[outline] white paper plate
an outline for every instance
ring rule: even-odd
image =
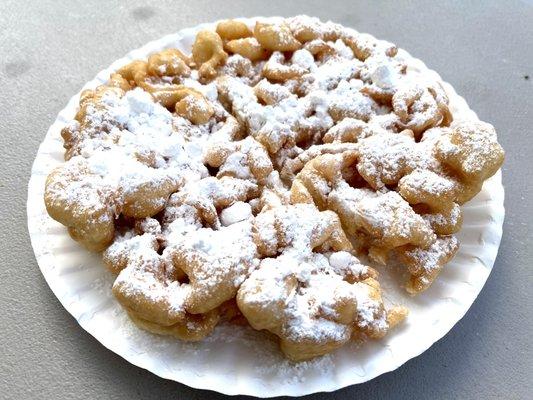
[[[490,273],[499,247],[504,216],[504,193],[500,172],[486,182],[481,193],[464,207],[464,226],[459,236],[461,248],[454,260],[448,264],[431,288],[416,298],[408,297],[387,274],[382,274],[382,284],[387,290],[387,302],[407,304],[411,311],[407,322],[380,341],[368,342],[358,348],[351,345],[320,359],[294,365],[282,358],[275,342],[261,333],[249,329],[223,325],[218,327],[213,335],[201,343],[187,343],[146,333],[133,325],[111,293],[113,277],[103,266],[100,255],[87,252],[70,238],[65,228],[47,215],[43,201],[44,183],[49,170],[63,162],[63,148],[59,129],[76,114],[79,92],[59,114],[39,148],[29,183],[27,208],[29,233],[38,264],[49,286],[63,305],[76,319],[83,328],[109,349],[135,365],[146,369],[161,377],[177,381],[196,388],[209,389],[228,394],[243,394],[265,397],[284,395],[296,396],[325,391],[331,391],[347,386],[364,382],[400,366],[410,359],[419,355],[447,333],[467,311],[479,293]],[[211,27],[215,24],[204,24],[163,38],[131,52],[97,75],[85,88],[92,88],[106,81],[110,73],[133,59],[146,58],[149,53],[168,47],[189,51],[198,30]],[[449,84],[445,84],[456,120],[477,118]],[[400,55],[409,61],[409,68],[437,75],[420,62],[401,50]],[[249,24],[255,19],[242,19]]]

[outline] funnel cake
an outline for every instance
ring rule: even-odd
[[[455,121],[443,83],[429,74],[412,70],[395,45],[335,24],[304,16],[247,24],[229,19],[198,33],[189,53],[169,47],[116,69],[105,84],[81,92],[78,112],[62,131],[66,162],[51,172],[46,182],[44,200],[49,215],[67,227],[72,238],[91,251],[103,252],[104,264],[116,275],[112,292],[136,325],[151,332],[193,342],[207,337],[221,321],[231,321],[275,334],[286,357],[297,362],[329,353],[352,340],[379,339],[408,315],[401,305],[385,305],[386,290],[381,287],[375,267],[400,265],[407,277],[399,283],[413,296],[427,289],[460,247],[455,235],[462,227],[461,205],[473,198],[503,163],[504,154],[492,125],[475,120]]]

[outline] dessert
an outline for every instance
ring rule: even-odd
[[[442,83],[410,70],[395,46],[333,23],[300,16],[272,23],[260,22],[252,27],[238,21],[223,21],[213,29],[199,32],[189,55],[177,49],[165,49],[118,69],[104,86],[82,92],[78,114],[63,130],[66,162],[48,175],[44,200],[50,216],[67,226],[72,237],[90,250],[102,251],[106,266],[117,275],[112,291],[134,322],[145,330],[186,340],[202,340],[220,321],[237,320],[278,336],[283,353],[296,362],[325,354],[354,339],[379,338],[404,319],[408,311],[401,306],[385,307],[375,267],[401,264],[406,271],[405,289],[414,296],[428,288],[459,247],[455,234],[461,227],[461,205],[471,199],[500,167],[504,154],[491,125],[477,121],[454,121]]]

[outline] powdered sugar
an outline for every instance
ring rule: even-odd
[[[427,272],[432,272],[433,270],[440,269],[445,262],[446,262],[450,255],[454,253],[458,245],[458,240],[453,236],[443,236],[445,237],[440,237],[429,247],[425,249],[416,248],[408,252],[408,257],[412,258],[416,263],[416,265],[421,267]]]
[[[223,226],[228,226],[247,219],[252,217],[252,212],[251,207],[248,203],[242,202],[237,202],[232,205],[221,212],[220,217],[221,222]]]

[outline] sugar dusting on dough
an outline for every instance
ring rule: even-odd
[[[348,340],[351,334],[346,326],[316,315],[334,314],[331,292],[348,268],[354,276],[365,274],[365,267],[349,252],[314,253],[308,244],[316,221],[304,217],[286,216],[286,246],[275,260],[263,259],[260,267],[252,232],[255,210],[252,204],[260,195],[248,187],[246,195],[231,193],[229,202],[222,202],[225,192],[215,185],[205,164],[205,148],[223,142],[239,143],[216,170],[217,175],[259,183],[251,168],[251,161],[260,157],[254,146],[258,143],[267,150],[276,168],[305,151],[309,141],[330,134],[334,141],[343,141],[343,131],[362,128],[350,141],[358,142],[358,149],[367,156],[358,160],[361,172],[376,177],[375,185],[379,192],[345,186],[333,188],[332,195],[348,206],[378,221],[392,220],[384,215],[391,210],[371,205],[385,197],[400,196],[387,188],[387,181],[406,175],[405,181],[423,182],[431,193],[446,191],[450,183],[424,171],[429,170],[440,172],[438,164],[428,149],[438,137],[419,140],[397,133],[397,119],[391,107],[377,104],[363,89],[374,86],[383,92],[405,90],[405,96],[413,95],[406,87],[407,78],[397,60],[379,53],[390,44],[373,41],[361,34],[359,43],[365,50],[375,48],[376,55],[361,61],[341,39],[327,42],[336,52],[318,62],[307,49],[297,50],[289,61],[281,54],[272,55],[276,65],[293,64],[298,72],[302,93],[295,93],[295,82],[281,84],[262,81],[262,89],[276,101],[267,105],[251,87],[257,81],[249,76],[239,76],[237,63],[247,63],[234,54],[223,69],[230,75],[221,86],[232,114],[238,119],[244,140],[233,140],[234,133],[225,131],[228,114],[223,110],[215,84],[201,85],[195,72],[183,82],[204,94],[218,108],[217,118],[197,127],[154,102],[149,94],[138,88],[121,96],[111,93],[104,98],[103,109],[88,108],[88,120],[95,129],[86,129],[79,141],[78,154],[68,161],[71,165],[82,161],[89,172],[82,180],[66,186],[65,196],[87,196],[80,201],[87,208],[100,206],[93,194],[102,190],[111,197],[120,197],[144,182],[158,183],[173,179],[179,188],[176,194],[187,194],[187,199],[178,204],[162,200],[166,208],[161,225],[155,230],[146,223],[142,233],[131,230],[118,237],[107,252],[111,254],[122,245],[133,258],[167,262],[171,248],[185,249],[208,260],[203,283],[206,288],[226,278],[237,289],[250,273],[262,276],[271,286],[257,295],[259,303],[264,295],[274,300],[282,278],[294,273],[301,284],[300,292],[287,303],[287,335],[296,340],[302,338]],[[153,272],[130,266],[121,272],[117,282],[128,282],[131,292],[150,292],[154,300],[166,296],[175,312],[183,312],[190,288],[168,277],[163,283]],[[366,287],[357,284],[351,289],[356,300],[359,327],[374,325],[384,329],[386,322],[384,316],[376,317],[378,302],[371,298]],[[322,24],[307,17],[297,17],[289,20],[290,29],[295,32],[312,25],[317,33],[334,31],[341,28],[331,23]],[[438,214],[419,216],[404,202],[406,207],[400,230],[409,231],[411,222],[427,226],[443,217]],[[328,356],[320,360],[280,367],[280,371],[290,370],[298,380],[309,369],[334,367]],[[439,242],[427,251],[415,254],[429,271],[437,266],[443,243]],[[260,230],[264,243],[276,242],[275,232]],[[452,154],[457,150],[446,139],[441,140],[444,153]],[[418,102],[413,108],[417,119],[427,110]],[[158,252],[152,248],[155,237],[168,251]],[[214,212],[214,222],[205,223],[207,211]],[[467,162],[472,170],[480,169],[473,158]],[[266,366],[263,373],[274,373]],[[459,213],[454,211],[451,218],[458,218]]]

